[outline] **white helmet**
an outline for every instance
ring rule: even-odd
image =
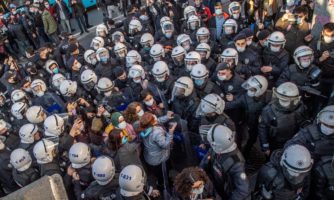
[[[37,124],[43,122],[46,118],[47,116],[44,110],[41,106],[32,106],[28,108],[25,114],[26,118],[30,123]]]
[[[201,101],[198,107],[196,112],[196,116],[201,116],[213,113],[220,115],[223,113],[225,106],[225,101],[217,94],[212,93],[205,96]]]
[[[227,127],[222,125],[216,124],[210,128],[210,129],[207,134],[207,139],[210,144],[211,147],[215,153],[220,154],[228,153],[236,149],[237,147],[235,141],[233,132]]]
[[[91,154],[89,146],[87,144],[80,142],[76,143],[74,143],[71,147],[69,151],[69,159],[73,168],[77,169],[81,168],[90,163],[91,158]]]
[[[320,124],[318,123],[324,124],[328,126],[334,126],[334,105],[329,105],[331,106],[327,106],[320,111],[317,115],[317,123]]]
[[[98,61],[96,56],[96,52],[94,50],[90,49],[89,49],[85,51],[84,56],[85,61],[90,64],[95,65],[96,65]]]
[[[109,50],[103,47],[102,47],[98,49],[97,48],[96,54],[97,60],[101,62],[107,62],[110,57]]]
[[[50,74],[57,74],[50,69],[53,65],[57,65],[55,66],[59,69],[58,63],[54,60],[47,60],[47,61],[44,66],[45,70]]]
[[[141,77],[142,80],[145,79],[145,72],[141,65],[133,65],[129,70],[129,76],[128,74],[129,78],[135,79],[133,78]]]
[[[169,21],[167,21],[163,23],[161,29],[162,29],[162,33],[168,38],[171,38],[173,34],[174,30],[174,26],[173,22]]]
[[[129,34],[134,34],[141,31],[142,29],[142,25],[140,21],[136,19],[132,19],[129,24]]]
[[[111,91],[114,87],[114,84],[109,78],[103,77],[99,79],[97,86],[98,91],[101,92],[107,92]]]
[[[173,48],[171,55],[172,58],[175,65],[180,66],[184,64],[184,59],[186,54],[186,50],[181,46],[177,46]]]
[[[281,157],[280,164],[282,166],[283,170],[284,177],[291,183],[296,184],[301,183],[308,174],[312,168],[313,162],[313,160],[309,151],[306,147],[303,146],[298,144],[293,144],[295,145],[288,146],[284,151]]]
[[[11,152],[10,157],[10,162],[11,164],[17,171],[22,172],[26,170],[31,166],[32,160],[31,156],[30,156],[29,152],[21,148],[18,148]]]
[[[187,25],[188,29],[193,30],[193,31],[197,29],[201,26],[201,22],[198,16],[194,15],[193,15],[189,17],[187,21]]]
[[[268,83],[267,79],[263,76],[259,75],[254,75],[256,76],[252,76],[245,81],[241,86],[245,89],[247,90],[247,95],[250,97],[258,97],[264,94],[266,91],[268,87]]]
[[[124,36],[124,34],[120,31],[115,31],[112,35],[112,42],[116,43],[119,42],[123,43],[125,41]]]
[[[172,95],[176,96],[176,97],[180,96],[184,96],[186,97],[192,94],[194,86],[192,79],[188,77],[184,76],[179,78],[178,78],[174,84]]]
[[[151,33],[145,33],[141,36],[140,43],[142,46],[143,47],[152,47],[154,43],[154,38]]]
[[[146,176],[145,171],[141,168],[135,165],[129,165],[124,168],[123,169],[120,174],[119,179],[120,192],[122,196],[129,197],[135,196],[143,192],[146,180]]]
[[[271,34],[268,39],[267,41],[271,51],[276,52],[277,52],[284,48],[286,40],[284,35],[283,33],[279,31],[276,31],[272,33]]]
[[[114,47],[114,51],[115,55],[119,58],[125,58],[127,54],[127,47],[122,43],[116,43],[116,45]]]
[[[21,143],[32,144],[34,141],[34,136],[38,131],[38,126],[34,124],[29,123],[22,126],[19,131],[19,135],[20,137]]]
[[[238,19],[240,16],[241,10],[241,6],[239,2],[231,2],[228,7],[228,10],[231,17],[232,15],[234,19]]]
[[[163,16],[160,20],[160,27],[162,28],[163,27],[163,23],[168,22],[172,22],[171,18],[167,16]]]
[[[32,91],[34,95],[39,96],[43,96],[47,89],[46,85],[44,81],[40,79],[34,79],[36,80],[32,81],[31,86]]]
[[[13,91],[12,91],[11,95],[11,99],[12,103],[15,103],[26,99],[27,97],[26,93],[22,90],[21,89],[17,89]]]
[[[92,70],[91,69],[87,69],[85,70],[81,73],[80,80],[83,85],[87,85],[91,84],[95,86],[95,85],[97,82],[97,77],[96,73]]]
[[[209,29],[205,27],[202,27],[198,29],[196,33],[196,38],[198,42],[203,43],[208,43],[210,40],[210,33]]]
[[[90,47],[91,47],[96,51],[98,49],[102,47],[104,47],[105,43],[103,38],[101,37],[95,37],[94,39],[93,37]]]
[[[209,71],[208,71],[206,66],[200,63],[195,65],[194,65],[192,69],[190,74],[191,78],[195,80],[198,79],[206,79],[209,75]]]
[[[59,74],[54,74],[52,77],[52,85],[59,90],[59,88],[61,84],[64,80],[66,80],[65,76],[63,74],[57,73]]]
[[[135,64],[140,64],[142,61],[141,55],[137,52],[139,51],[133,50],[132,50],[128,52],[126,56],[126,65],[128,68],[134,65]]]
[[[184,19],[188,19],[190,16],[195,15],[196,15],[196,8],[192,6],[188,6],[184,8],[183,16],[184,14]]]
[[[177,41],[177,45],[182,47],[187,51],[189,51],[192,43],[190,36],[186,34],[180,34],[179,36],[178,34]]]
[[[293,56],[294,60],[297,65],[298,66],[302,69],[309,67],[313,61],[314,57],[314,53],[312,49],[309,47],[305,45],[301,45],[303,46],[299,46],[294,52]]]
[[[11,108],[11,113],[15,118],[20,120],[23,119],[28,107],[28,105],[26,103],[22,102],[17,102],[13,104]]]
[[[201,57],[199,53],[195,51],[190,51],[192,52],[187,53],[184,60],[185,61],[185,65],[188,72],[189,70],[189,73],[192,69],[194,65],[202,63],[201,62]]]
[[[47,139],[42,139],[36,143],[33,149],[33,153],[36,159],[38,164],[44,164],[52,162],[55,155],[54,156],[56,149],[56,145],[54,142]]]
[[[229,18],[231,19],[227,19],[223,25],[224,33],[227,34],[237,33],[238,31],[238,26],[237,22],[233,19]]]
[[[109,183],[113,178],[115,174],[115,168],[116,168],[113,160],[110,158],[106,156],[99,156],[94,162],[92,166],[92,175],[99,185],[105,185]]]
[[[108,27],[107,29],[106,25],[102,24],[99,24],[96,28],[96,36],[100,36],[100,32],[105,32],[105,35],[109,34],[108,33]]]
[[[153,60],[157,61],[160,60],[161,57],[165,57],[165,52],[163,46],[160,44],[155,44],[151,47],[150,51],[150,55],[153,59]]]
[[[231,65],[232,64],[227,61],[230,59],[234,59],[234,65],[237,65],[238,63],[238,51],[236,49],[232,48],[227,48],[222,52],[221,57],[221,61],[224,62],[225,62]]]
[[[56,137],[54,136],[58,137],[61,133],[62,134],[64,130],[65,122],[63,118],[56,114],[55,114],[46,118],[44,122],[44,127],[45,133],[44,131],[45,136],[49,136]]]
[[[200,55],[203,55],[200,57],[205,57],[203,58],[208,59],[210,57],[211,51],[211,47],[206,43],[199,43],[201,44],[197,45],[196,50]]]
[[[299,89],[298,89],[297,85],[291,82],[287,82],[280,84],[278,87],[273,89],[274,95],[278,100],[279,104],[283,107],[288,108],[294,107],[298,105],[300,101],[301,97],[299,93]]]
[[[158,82],[162,82],[166,80],[166,76],[169,76],[170,72],[167,64],[165,63],[167,62],[161,61],[157,61],[153,66],[152,71],[151,69],[152,74],[154,77]]]
[[[60,88],[60,93],[64,96],[70,97],[74,95],[75,95],[75,94],[77,90],[77,83],[78,82],[69,80],[65,80],[61,83]]]

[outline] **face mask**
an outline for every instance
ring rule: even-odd
[[[330,43],[334,41],[334,37],[324,36],[323,37],[325,43]]]
[[[145,103],[144,101],[145,105],[150,106],[152,106],[154,102],[154,101],[153,97],[150,101],[145,101]]]
[[[292,0],[293,1],[289,0],[286,2],[286,3],[288,7],[290,7],[294,5],[294,1]]]
[[[118,127],[120,129],[125,129],[126,127],[126,122],[124,121],[120,123],[119,122]]]
[[[108,97],[111,96],[112,92],[113,91],[107,91],[109,92],[104,92],[104,96]]]
[[[36,92],[36,94],[39,98],[40,97],[44,95],[44,92],[42,91],[38,91],[40,92]]]
[[[224,30],[225,34],[229,35],[233,33],[233,28],[231,27],[224,27]]]
[[[190,48],[190,44],[184,44],[186,45],[182,45],[185,50],[188,51]]]
[[[328,127],[323,124],[321,124],[320,127],[322,133],[326,135],[332,135],[334,133],[334,129],[332,129]]]
[[[105,64],[108,60],[108,58],[106,57],[102,57],[100,59],[102,63],[103,61]]]
[[[189,73],[192,69],[193,67],[193,65],[186,65],[186,69]]]
[[[279,103],[282,107],[287,108],[289,107],[291,103],[289,102],[291,101],[283,101],[279,99]]]
[[[220,81],[223,81],[227,79],[227,76],[225,75],[218,76],[220,75],[217,76]]]
[[[160,83],[164,82],[165,80],[165,78],[156,78],[156,81]]]
[[[83,66],[82,65],[81,63],[77,63],[76,67],[79,69]]]
[[[222,14],[222,10],[221,9],[217,9],[216,11],[215,9],[215,14],[217,15],[221,15]]]
[[[144,47],[143,49],[147,52],[151,51],[150,50],[150,47]]]
[[[200,186],[202,187],[196,189],[192,189],[191,193],[193,194],[198,195],[202,194],[204,190],[204,185]]]
[[[247,90],[247,95],[250,97],[255,97],[256,91]]]
[[[238,19],[240,15],[240,13],[236,13],[238,14],[233,14],[233,18],[236,19]]]
[[[301,61],[300,64],[302,68],[306,68],[310,66],[311,64],[311,60],[307,60],[309,61]]]
[[[236,45],[236,47],[237,51],[242,53],[243,52],[245,51],[246,47],[241,47]]]
[[[165,33],[165,37],[169,39],[172,37],[172,33]]]
[[[279,52],[281,48],[279,47],[270,46],[270,50],[273,52]]]
[[[91,59],[91,64],[94,65],[97,63],[97,59],[93,58],[95,59]]]
[[[141,79],[134,79],[132,80],[136,83],[141,83]]]
[[[136,114],[140,117],[144,115],[144,111],[142,110]]]
[[[268,44],[268,40],[267,40],[263,42],[263,46],[266,47],[267,47],[269,43]]]
[[[195,79],[194,81],[197,86],[202,86],[204,84],[205,80],[203,79]]]
[[[253,40],[247,40],[246,42],[247,46],[251,45],[252,41]]]
[[[59,68],[55,68],[51,71],[55,74],[59,73]]]
[[[298,17],[296,20],[296,24],[301,24],[302,23],[302,19]]]

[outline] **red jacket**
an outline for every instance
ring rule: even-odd
[[[202,8],[205,16],[206,15],[207,15],[207,19],[208,18],[206,22],[205,23],[209,20],[210,20],[210,19],[212,15],[210,10],[207,6],[203,6]],[[197,16],[200,17],[201,15],[201,13],[199,12],[197,12]]]

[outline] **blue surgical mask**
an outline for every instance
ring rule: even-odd
[[[222,9],[216,9],[215,12],[216,15],[218,15],[222,14]]]
[[[302,20],[299,16],[296,20],[296,24],[301,24]]]
[[[102,57],[100,58],[101,62],[107,62],[108,60],[108,58],[106,57]]]
[[[150,50],[150,47],[143,47],[143,49],[147,52],[151,51]]]
[[[203,79],[195,79],[194,81],[197,86],[202,86],[204,84],[205,80]]]
[[[165,36],[166,38],[170,39],[172,37],[172,33],[166,33]]]
[[[55,68],[51,71],[55,74],[59,73],[59,68]]]

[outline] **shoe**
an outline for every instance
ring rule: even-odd
[[[84,33],[85,32],[81,32],[80,35],[83,35]]]
[[[87,25],[87,29],[93,27],[92,25]]]
[[[88,33],[89,33],[89,30],[86,29],[85,32]]]
[[[72,32],[76,31],[76,29],[71,29],[71,33]]]

